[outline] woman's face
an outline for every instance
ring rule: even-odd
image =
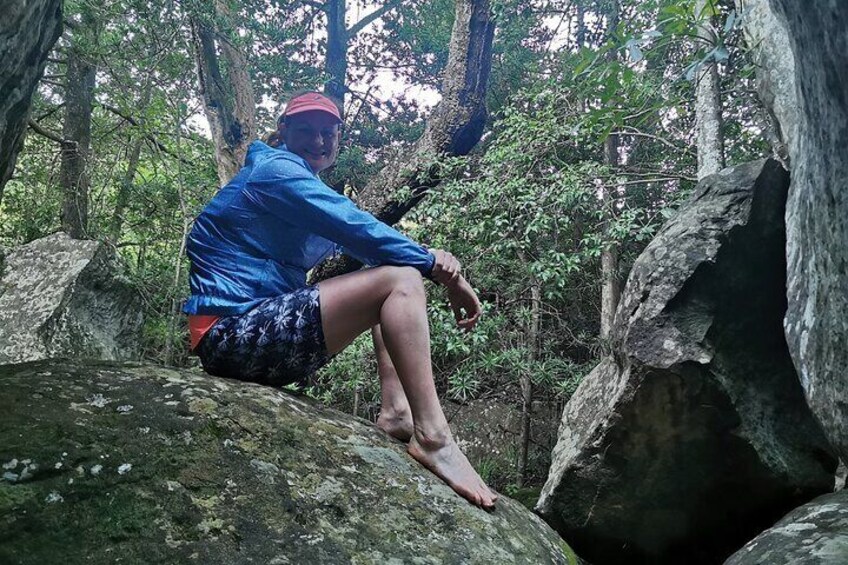
[[[315,173],[319,173],[333,165],[338,155],[341,131],[337,119],[333,116],[326,112],[316,110],[303,112],[288,117],[287,123],[280,127],[281,136],[289,151],[293,152],[307,161]]]

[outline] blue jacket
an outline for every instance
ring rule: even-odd
[[[337,193],[318,179],[306,161],[282,147],[272,148],[257,140],[249,147],[245,165],[233,179],[220,190],[197,218],[187,240],[187,255],[191,261],[190,282],[191,295],[184,308],[186,314],[231,315],[243,313],[265,299],[283,294],[305,286],[307,271],[332,254],[342,251],[369,265],[391,264],[416,267],[424,276],[429,276],[434,262],[434,256],[424,248],[357,207],[346,197]]]

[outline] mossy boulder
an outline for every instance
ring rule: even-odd
[[[494,513],[488,513],[469,504],[404,453],[406,448],[368,423],[271,388],[210,377],[197,372],[133,364],[73,361],[45,361],[0,367],[0,473],[0,563],[111,562],[178,563],[577,563],[573,553],[557,534],[519,503],[502,496]]]
[[[728,559],[724,565],[792,565],[796,564],[815,565],[843,565],[848,563],[848,491],[845,490],[821,496],[789,513],[772,527],[763,532]]]

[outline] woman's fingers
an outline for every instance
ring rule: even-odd
[[[482,306],[473,289],[464,278],[459,277],[454,284],[448,287],[448,294],[452,310],[453,310],[458,327],[465,330],[471,330],[476,324],[482,313]]]
[[[436,249],[432,249],[431,252],[434,256],[435,260],[431,276],[435,281],[444,284],[449,284],[457,280],[461,272],[461,264],[452,254],[443,250]]]
[[[474,302],[471,309],[466,309],[466,316],[462,319],[458,320],[458,324],[460,328],[468,330],[473,329],[482,314],[482,306],[476,296],[477,295],[473,295]]]

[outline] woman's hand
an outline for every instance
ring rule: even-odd
[[[438,249],[431,249],[430,252],[435,256],[435,261],[430,276],[436,282],[448,286],[455,283],[461,275],[461,264],[452,254],[446,251]]]
[[[475,292],[467,281],[460,274],[453,282],[446,285],[450,304],[455,316],[458,326],[462,329],[468,331],[474,328],[482,313],[482,306]]]

